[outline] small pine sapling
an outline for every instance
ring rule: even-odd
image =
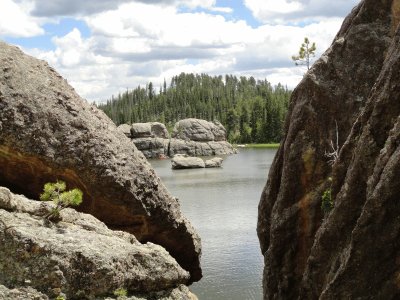
[[[40,196],[40,201],[52,201],[54,205],[49,213],[45,217],[50,220],[55,221],[60,221],[60,211],[65,208],[69,206],[77,206],[81,204],[83,199],[82,198],[83,194],[82,191],[76,188],[68,191],[66,191],[66,183],[63,181],[58,181],[54,183],[45,183],[43,192]]]
[[[127,293],[128,294],[126,289],[124,288],[117,288],[114,292],[114,296],[116,296],[118,300],[121,299],[125,299],[127,297]]]
[[[328,214],[334,207],[334,202],[332,196],[332,177],[329,177],[328,180],[329,184],[330,184],[328,188],[323,192],[321,199],[321,208],[324,213],[324,214]]]

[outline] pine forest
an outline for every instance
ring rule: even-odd
[[[172,78],[169,86],[164,79],[164,84],[156,89],[151,82],[144,87],[139,86],[111,98],[105,103],[98,106],[118,125],[126,123],[149,122],[159,122],[164,123],[170,131],[176,121],[187,118],[197,118],[212,121],[217,120],[223,124],[227,130],[228,140],[233,143],[276,143],[280,141],[283,130],[283,124],[288,107],[291,91],[280,84],[273,86],[266,80],[256,80],[252,77],[238,77],[230,75],[220,76],[212,76],[205,74],[190,74],[182,73]]]

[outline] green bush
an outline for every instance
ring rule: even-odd
[[[123,288],[119,288],[114,291],[114,295],[118,297],[119,298],[117,299],[122,298],[127,296],[127,290]]]
[[[331,188],[328,188],[328,189],[324,191],[322,195],[322,199],[321,208],[325,214],[330,212],[333,209],[334,205],[332,197],[332,193]]]
[[[60,211],[65,208],[69,206],[77,206],[81,204],[83,200],[82,198],[83,194],[81,190],[75,188],[66,192],[66,183],[63,181],[58,181],[54,183],[45,183],[43,192],[40,196],[40,201],[52,201],[54,205],[48,215],[46,215],[47,218],[55,221],[60,220]]]

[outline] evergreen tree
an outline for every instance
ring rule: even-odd
[[[168,87],[165,79],[159,93],[155,93],[152,82],[148,83],[145,88],[139,86],[132,90],[113,96],[103,104],[99,106],[116,124],[157,121],[164,123],[168,128],[172,128],[177,121],[184,118],[199,118],[211,121],[218,120],[226,127],[228,140],[235,143],[266,142],[279,142],[281,137],[283,122],[286,114],[291,93],[287,88],[279,84],[274,87],[266,80],[257,80],[252,77],[237,77],[232,75],[218,76],[210,76],[206,74],[188,74],[182,73],[173,77]]]

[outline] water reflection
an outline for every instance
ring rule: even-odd
[[[257,215],[257,210],[259,199],[267,178],[267,174],[276,151],[268,149],[242,149],[239,154],[226,157],[223,163],[223,168],[209,169],[171,170],[170,160],[156,161],[150,162],[170,192],[180,199],[182,211],[190,220],[201,236],[203,248],[202,265],[204,277],[201,282],[193,284],[191,290],[202,300],[221,300],[226,299],[233,300],[262,299],[261,281],[263,262],[256,233]]]

